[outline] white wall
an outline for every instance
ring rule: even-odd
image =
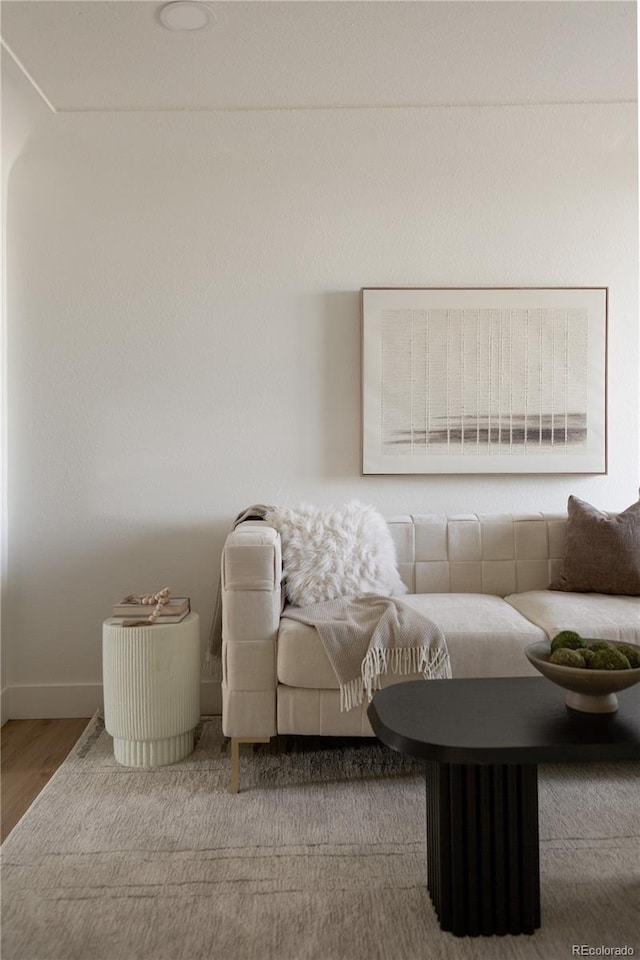
[[[223,540],[232,517],[249,503],[336,502],[355,495],[386,512],[563,511],[572,492],[603,509],[620,510],[637,498],[639,453],[636,108],[629,104],[555,106],[287,111],[204,114],[57,115],[54,128],[33,139],[12,173],[9,224],[11,271],[9,330],[10,555],[7,621],[13,716],[84,714],[100,694],[101,624],[113,601],[130,591],[171,587],[175,594],[189,594],[202,619],[203,645],[208,631]],[[609,472],[608,476],[361,477],[359,441],[359,288],[371,286],[609,285]]]

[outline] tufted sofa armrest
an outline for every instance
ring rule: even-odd
[[[280,537],[276,530],[262,522],[247,522],[239,525],[227,538],[223,547],[221,570],[222,608],[222,660],[223,732],[228,737],[255,741],[276,735],[276,641],[281,610],[281,589],[282,567]]]

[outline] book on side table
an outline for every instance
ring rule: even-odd
[[[136,614],[125,616],[111,616],[108,622],[114,625],[121,624],[125,622],[130,625],[137,625],[136,621],[141,625],[147,625],[151,611],[150,609],[149,612],[143,615]],[[174,615],[160,616],[155,622],[156,625],[170,624],[179,623],[186,619],[190,614],[190,610],[185,610],[182,614]]]
[[[122,601],[113,607],[112,618],[122,618],[133,619],[137,618],[146,619],[157,608],[155,603],[146,604]],[[159,611],[159,618],[164,622],[180,622],[175,617],[182,619],[190,612],[190,598],[186,597],[168,598]]]

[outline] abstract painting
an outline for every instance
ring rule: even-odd
[[[497,473],[606,473],[606,349],[608,288],[362,288],[362,474]]]

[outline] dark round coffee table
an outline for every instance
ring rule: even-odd
[[[543,678],[520,677],[415,681],[401,682],[376,693],[367,711],[374,732],[383,743],[398,751],[426,759],[427,886],[442,928],[457,935],[532,934],[540,925],[540,898],[537,763],[552,762],[640,759],[640,684],[619,694],[619,711],[609,714],[583,714],[565,706],[565,691]]]

